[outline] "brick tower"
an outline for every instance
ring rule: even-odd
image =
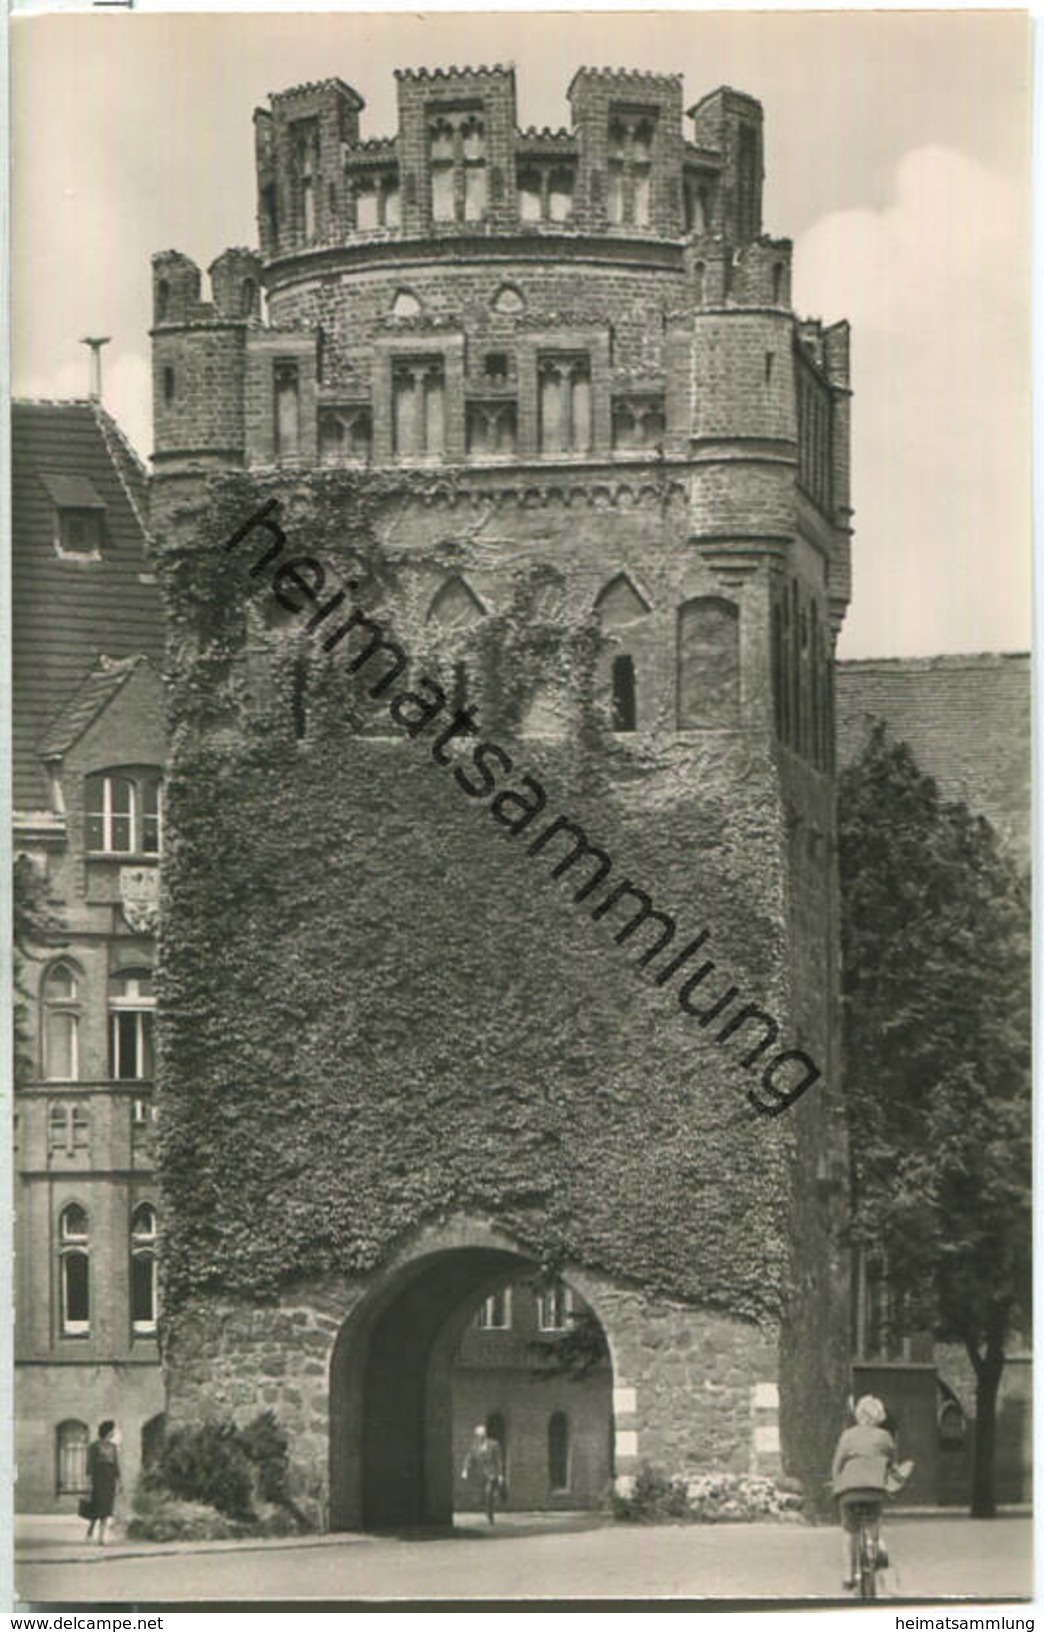
[[[522,1273],[562,1278],[601,1324],[612,1367],[611,1475],[624,1486],[644,1461],[680,1476],[709,1468],[798,1473],[816,1494],[845,1393],[846,1293],[838,1236],[845,1165],[839,1113],[832,691],[834,642],[850,592],[848,326],[801,321],[790,306],[791,243],[762,234],[763,129],[759,103],[725,87],[696,102],[685,137],[679,77],[581,68],[570,83],[571,129],[518,131],[510,68],[399,72],[397,135],[362,140],[360,95],[337,79],[280,92],[255,116],[260,253],[230,249],[211,266],[212,303],[201,302],[199,270],[173,251],[155,257],[153,523],[169,607],[173,740],[161,1016],[167,1387],[173,1420],[273,1409],[291,1432],[298,1492],[331,1527],[445,1518],[452,1498],[450,1374],[462,1333],[481,1301]],[[450,745],[438,733],[469,708]]]

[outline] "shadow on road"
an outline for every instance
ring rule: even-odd
[[[414,1543],[461,1540],[515,1540],[528,1536],[581,1532],[602,1528],[615,1522],[610,1515],[598,1512],[545,1512],[500,1514],[492,1526],[478,1513],[455,1514],[452,1524],[380,1529],[369,1533],[376,1537]]]

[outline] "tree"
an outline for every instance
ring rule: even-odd
[[[971,1512],[983,1517],[995,1514],[994,1459],[997,1397],[1009,1338],[1029,1325],[1031,1289],[1031,1064],[1029,895],[1027,883],[1003,851],[990,824],[959,803],[944,803],[906,745],[889,743],[884,726],[877,725],[862,756],[840,779],[839,812],[846,1090],[853,1169],[853,1228],[856,1240],[885,1249],[890,1290],[898,1297],[907,1329],[931,1329],[938,1340],[963,1343],[976,1377],[976,1429]]]

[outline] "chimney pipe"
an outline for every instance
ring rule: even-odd
[[[110,342],[110,337],[85,337],[79,342],[91,348],[90,383],[90,388],[89,392],[90,400],[100,402],[102,394],[101,348]]]

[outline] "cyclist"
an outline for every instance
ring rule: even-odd
[[[832,1489],[839,1502],[843,1539],[845,1577],[843,1584],[846,1589],[856,1586],[858,1567],[858,1544],[859,1522],[851,1510],[853,1504],[875,1504],[879,1516],[886,1490],[889,1471],[895,1467],[897,1454],[896,1440],[884,1425],[888,1414],[881,1401],[872,1395],[865,1395],[854,1406],[855,1425],[845,1429],[839,1439],[832,1464]],[[887,1562],[883,1549],[878,1545],[878,1563]],[[878,1526],[875,1522],[875,1539],[879,1539]]]

